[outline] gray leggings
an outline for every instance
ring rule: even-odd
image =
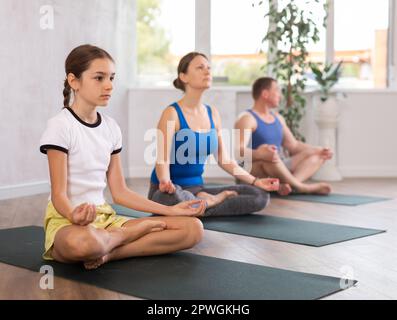
[[[204,186],[182,187],[178,185],[175,185],[177,191],[173,194],[163,193],[158,189],[158,185],[151,183],[148,196],[150,200],[169,206],[185,201],[199,199],[196,195],[200,192],[205,192],[214,195],[226,190],[235,191],[239,194],[237,196],[225,199],[223,202],[213,207],[206,209],[204,216],[222,216],[243,215],[252,213],[263,209],[268,205],[270,197],[266,191],[250,185],[235,185],[219,187],[208,187]]]

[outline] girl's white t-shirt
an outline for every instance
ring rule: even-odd
[[[97,122],[93,124],[86,123],[75,114],[71,108],[64,108],[59,114],[48,120],[47,127],[40,140],[40,151],[46,155],[48,149],[60,150],[68,155],[67,168],[67,195],[73,206],[76,206],[85,202],[97,205],[105,204],[105,200],[103,192],[106,186],[106,174],[110,163],[111,155],[119,153],[122,149],[122,135],[119,127],[115,120],[108,116],[103,114],[97,113]]]

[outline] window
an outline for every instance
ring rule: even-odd
[[[214,83],[233,85],[250,85],[256,78],[264,75],[265,73],[261,68],[266,62],[266,55],[267,47],[260,42],[267,32],[268,26],[268,21],[263,17],[267,11],[266,6],[251,6],[254,1],[240,0],[211,0],[211,60],[214,79]]]
[[[140,85],[170,85],[176,76],[178,63],[181,57],[190,51],[194,51],[195,43],[195,4],[194,0],[137,0],[137,57],[138,81]]]
[[[211,61],[215,85],[250,85],[257,78],[266,74],[264,67],[267,61],[267,43],[261,43],[268,30],[268,20],[263,17],[268,11],[268,1],[263,1],[262,6],[258,6],[259,0],[211,0],[204,8],[204,14],[211,14],[210,37],[197,40],[204,41],[198,46],[211,48]],[[387,88],[388,52],[389,0],[333,0],[334,28],[333,39],[327,39],[334,43],[334,54],[335,62],[343,61],[342,75],[337,86],[344,88]],[[198,25],[195,20],[195,5],[197,0],[137,0],[137,66],[139,83],[145,85],[170,85],[176,74],[176,67],[182,55],[195,50],[195,30]],[[308,6],[306,12],[310,12],[320,31],[318,43],[308,43],[309,60],[313,62],[325,62],[326,31],[323,25],[325,0],[319,2],[298,0],[296,4],[300,6]],[[315,84],[308,69],[308,86]],[[290,0],[278,0],[279,9]]]
[[[324,26],[324,20],[326,16],[326,12],[324,7],[326,0],[320,0],[319,3],[312,3],[302,2],[300,5],[308,11],[314,13],[311,17],[316,24],[316,26],[319,31],[319,41],[315,43],[311,42],[308,44],[307,48],[309,55],[308,60],[315,63],[324,63],[326,59],[325,53],[326,45],[326,30]]]
[[[312,1],[296,1],[295,4],[299,9],[303,11],[303,16],[306,21],[310,19],[313,21],[318,31],[318,41],[309,40],[305,47],[308,53],[307,60],[311,62],[323,64],[326,59],[325,55],[326,43],[326,30],[324,26],[324,21],[326,17],[326,10],[325,6],[326,0],[319,0],[318,2]],[[307,76],[306,79],[306,86],[316,86],[317,84],[314,80],[314,76],[309,69],[305,71]],[[278,11],[282,10],[292,1],[286,0],[278,0]],[[279,49],[288,52],[291,47],[285,45],[283,41],[279,41]],[[299,33],[298,28],[295,28],[294,32],[295,36]],[[311,37],[315,34],[311,33]]]
[[[344,60],[343,71],[338,87],[361,88],[385,88],[387,85],[387,44],[389,0],[351,0],[347,1],[339,0],[335,0],[334,4],[335,12],[335,33],[334,37],[335,59],[337,61]]]

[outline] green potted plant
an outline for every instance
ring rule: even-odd
[[[310,63],[310,67],[320,88],[320,96],[315,111],[315,121],[319,129],[319,143],[321,146],[328,147],[333,150],[334,154],[333,158],[325,163],[319,171],[313,177],[314,180],[329,181],[339,181],[343,179],[336,165],[336,131],[338,124],[340,109],[339,105],[335,96],[331,91],[332,87],[338,82],[341,74],[342,61],[336,64],[332,63],[325,64],[322,68],[319,64]]]
[[[278,80],[281,85],[283,99],[280,105],[280,112],[286,120],[287,124],[297,139],[304,141],[304,137],[300,132],[300,123],[304,114],[304,110],[306,105],[305,91],[307,78],[306,77],[306,72],[309,68],[309,53],[307,47],[312,43],[317,43],[320,38],[320,25],[326,26],[327,13],[328,8],[327,1],[323,4],[318,0],[308,0],[304,3],[299,0],[291,0],[287,2],[282,3],[275,1],[268,1],[268,8],[264,17],[269,19],[269,27],[262,41],[263,42],[268,42],[269,47],[267,56],[268,60],[265,66],[267,73]],[[323,6],[323,15],[319,16],[313,10],[307,10],[308,6],[312,8],[316,6]],[[259,1],[258,6],[265,6],[265,1]]]
[[[333,86],[337,83],[340,77],[342,69],[341,68],[343,60],[336,64],[331,63],[325,64],[324,68],[320,68],[320,65],[315,63],[310,63],[310,68],[313,73],[315,77],[314,79],[320,87],[320,100],[325,103],[330,96],[330,91]]]

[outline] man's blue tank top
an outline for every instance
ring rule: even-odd
[[[173,183],[182,186],[188,186],[203,185],[203,180],[202,176],[205,162],[210,154],[214,154],[218,149],[218,138],[216,129],[213,121],[211,108],[206,105],[207,112],[210,120],[211,128],[209,132],[201,133],[196,132],[190,129],[179,105],[175,102],[170,106],[174,107],[178,115],[180,126],[180,130],[175,133],[171,150],[170,165],[170,178]],[[151,175],[151,182],[155,184],[160,184],[154,168]]]
[[[278,152],[281,152],[281,148],[283,139],[283,128],[281,123],[279,119],[275,116],[273,112],[271,113],[275,119],[275,121],[271,123],[267,123],[262,120],[253,110],[249,109],[247,111],[251,113],[255,117],[257,124],[256,130],[252,133],[251,137],[252,149],[256,149],[260,146],[264,144],[269,144],[277,146]]]

